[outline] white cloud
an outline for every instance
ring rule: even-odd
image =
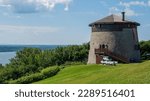
[[[132,0],[128,2],[122,1],[120,2],[119,5],[125,7],[124,10],[125,11],[127,16],[137,16],[140,14],[136,13],[139,11],[134,11],[133,8],[136,7],[140,6],[147,7],[150,5],[150,0],[148,1],[149,0],[145,1]],[[132,9],[131,10],[131,8],[132,8]]]
[[[74,27],[70,30],[72,30],[70,34],[70,31],[68,31],[68,27],[59,27],[41,26],[27,26],[5,25],[0,25],[0,35],[1,41],[0,39],[0,44],[36,44],[40,45],[38,44],[44,45],[42,44],[53,45],[57,45],[80,44],[88,41],[88,39],[87,34],[83,34],[82,32],[78,33],[76,33],[76,29],[74,29]],[[82,39],[79,38],[82,37]]]
[[[102,0],[100,2],[100,4],[106,7],[108,7],[109,6],[107,2],[106,1],[102,1]]]
[[[29,32],[25,34],[33,34],[37,33],[40,34],[49,33],[50,34],[51,33],[58,32],[62,29],[61,28],[47,27],[33,26],[20,26],[6,25],[0,25],[0,32],[13,33],[11,32],[16,33],[21,33],[19,34],[27,32]]]
[[[109,9],[109,14],[116,14],[120,12],[120,10],[116,7],[112,7],[110,8]]]
[[[132,1],[128,2],[120,2],[120,5],[127,7],[134,6],[147,6],[147,3],[143,1]]]
[[[127,8],[123,11],[125,11],[127,16],[138,16],[138,14],[133,10],[129,8]]]
[[[12,8],[15,12],[20,13],[29,13],[36,12],[44,10],[49,10],[54,9],[55,6],[59,4],[63,4],[65,6],[64,9],[66,11],[70,10],[69,9],[69,5],[72,0],[0,0],[0,6],[3,7],[11,7],[11,10]]]
[[[62,28],[51,27],[45,26],[21,26],[17,25],[19,26],[13,25],[0,25],[0,33],[1,31],[0,35],[1,41],[0,39],[0,44],[50,44],[52,41],[52,45],[54,41],[54,44],[56,40],[56,42],[58,41],[57,38],[64,29]]]
[[[128,7],[123,10],[126,12],[126,16],[138,16],[138,15],[135,11]],[[115,7],[111,7],[110,9],[109,7],[109,14],[112,14],[121,15],[121,11],[122,12],[119,8]]]

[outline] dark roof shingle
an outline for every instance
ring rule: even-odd
[[[107,24],[120,23],[132,23],[137,25],[137,26],[141,25],[139,23],[132,21],[127,20],[123,21],[122,18],[122,17],[112,14],[112,15],[105,17],[97,21],[90,24],[88,25],[91,26],[97,24]]]

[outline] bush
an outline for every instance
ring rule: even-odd
[[[55,75],[60,71],[59,67],[48,67],[50,68],[46,68],[41,71],[41,73],[46,77],[44,78],[50,77]]]
[[[141,56],[142,60],[150,60],[150,40],[146,41],[142,41],[140,42],[140,46]]]
[[[49,67],[44,69],[39,73],[32,74],[28,76],[24,76],[16,80],[12,80],[4,83],[17,84],[26,84],[38,81],[46,78],[51,77],[57,74],[59,71],[60,70],[59,67]]]
[[[16,78],[17,76],[18,78],[19,73],[18,75],[17,69],[13,68],[7,68],[3,69],[0,73],[0,83],[2,83],[2,84],[6,82],[4,81],[11,80],[12,80]]]
[[[14,84],[26,84],[30,83],[44,79],[44,76],[40,73],[35,73],[37,74],[33,74],[29,76],[24,76],[16,80],[10,81],[7,83]]]

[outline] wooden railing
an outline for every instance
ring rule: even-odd
[[[95,54],[107,55],[115,59],[125,63],[129,63],[129,60],[125,57],[121,55],[117,54],[113,52],[112,52],[106,48],[98,48],[100,49],[95,49]]]

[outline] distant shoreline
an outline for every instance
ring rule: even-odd
[[[66,46],[64,45],[0,45],[0,52],[15,52],[20,50],[24,48],[38,48],[42,50],[51,49],[53,49],[60,46]]]
[[[38,48],[42,50],[45,50],[57,48],[59,46],[66,46],[64,45],[0,45],[0,64],[5,65],[10,62],[9,59],[13,58],[16,54],[16,52],[22,50],[24,48]]]

